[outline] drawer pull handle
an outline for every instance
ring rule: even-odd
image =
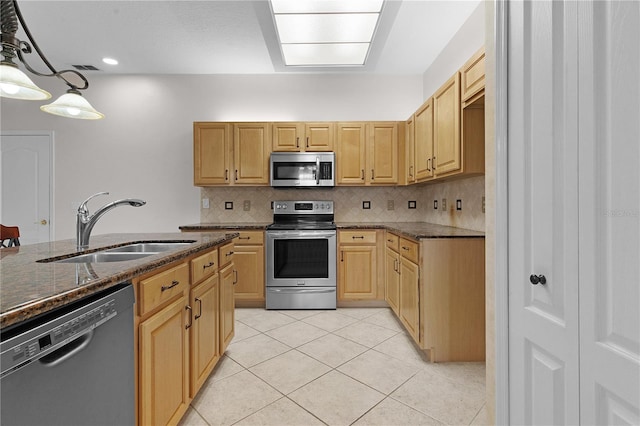
[[[202,315],[202,300],[198,298],[196,298],[195,301],[199,303],[199,312],[195,317],[196,320],[200,318]]]
[[[189,329],[192,325],[191,312],[192,314],[192,307],[188,305],[186,307],[185,305],[185,310],[188,310],[189,312],[188,319],[189,317],[189,322],[185,327],[185,329]]]
[[[250,236],[244,237],[239,236],[238,239],[243,240],[250,240],[251,237]]]
[[[232,251],[229,252],[224,255],[227,257],[232,255],[235,253]]]
[[[392,243],[395,241],[391,239],[388,239],[387,242]]]
[[[178,285],[179,283],[179,281],[175,280],[173,280],[171,284],[167,286],[163,286],[161,287],[161,291],[165,291],[174,287]]]
[[[204,265],[203,266],[203,270],[213,266],[216,264],[213,262],[209,262],[208,264]]]
[[[238,281],[238,271],[234,269],[233,272],[234,274],[234,278],[233,285],[236,285]]]
[[[409,247],[402,246],[402,249],[408,251],[409,251]]]
[[[364,239],[364,236],[352,236],[352,239]]]

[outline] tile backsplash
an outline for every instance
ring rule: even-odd
[[[272,222],[271,200],[334,200],[335,220],[339,222],[405,222],[422,221],[476,230],[484,232],[484,214],[482,210],[482,198],[484,194],[484,176],[455,181],[426,185],[416,185],[404,187],[336,187],[332,189],[276,189],[269,187],[210,187],[201,189],[201,199],[209,198],[209,208],[201,208],[201,222],[205,223]],[[447,200],[447,211],[440,210],[443,197]],[[408,209],[408,201],[416,201],[416,209]],[[462,200],[462,210],[456,210],[456,199]],[[246,212],[243,207],[246,201],[250,201],[250,209]],[[433,202],[437,198],[439,210],[433,210]],[[370,209],[362,209],[365,201],[370,201]],[[233,209],[225,209],[225,203],[233,202]],[[389,209],[390,200],[394,209]]]

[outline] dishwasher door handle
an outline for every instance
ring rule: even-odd
[[[46,367],[54,367],[71,358],[89,345],[94,335],[94,331],[92,328],[91,330],[58,349],[40,358],[38,361]]]

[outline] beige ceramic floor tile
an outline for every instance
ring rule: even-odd
[[[400,333],[374,347],[374,350],[380,352],[416,366],[423,367],[430,363],[424,354],[413,341],[411,337],[404,333]]]
[[[364,345],[370,348],[375,346],[397,334],[397,332],[374,324],[363,322],[359,322],[343,328],[334,332],[336,334],[360,344]]]
[[[388,311],[392,311],[388,308],[338,308],[337,312],[361,320],[378,313]]]
[[[321,426],[325,424],[323,423],[305,410],[300,407],[289,399],[285,397],[275,402],[237,423],[234,425],[241,426],[314,426],[316,425]]]
[[[193,407],[189,407],[189,408],[181,420],[178,426],[209,426],[206,422],[200,415]]]
[[[481,388],[485,388],[486,378],[486,371],[484,363],[479,363],[472,362],[468,363],[434,363],[429,366],[429,370],[448,378],[453,381],[470,386],[477,386]]]
[[[475,387],[463,386],[442,376],[429,371],[423,370],[391,394],[391,397],[444,423],[453,425],[470,424],[485,402],[485,392]]]
[[[296,321],[294,318],[280,313],[276,311],[263,311],[263,312],[241,320],[243,323],[259,331],[264,332],[271,330]]]
[[[297,321],[269,331],[265,333],[271,337],[293,348],[300,346],[326,334],[327,334],[327,331],[301,321]]]
[[[223,355],[214,369],[213,372],[208,380],[217,381],[225,378],[244,370],[245,368],[230,358],[226,355]]]
[[[278,312],[291,317],[298,320],[301,320],[308,317],[319,314],[320,313],[326,312],[326,310],[281,310],[283,311],[278,311]]]
[[[237,320],[243,320],[248,318],[265,312],[265,309],[261,308],[236,308],[234,313],[236,321]]]
[[[367,347],[333,334],[328,334],[297,348],[300,351],[334,368],[352,359],[363,352],[368,351]]]
[[[479,412],[471,423],[471,425],[480,426],[489,426],[490,424],[487,419],[488,415],[487,413],[486,404],[485,404]]]
[[[349,425],[382,400],[384,395],[334,370],[289,394],[289,398],[324,422],[330,425]]]
[[[292,350],[255,366],[249,370],[282,393],[286,395],[330,371],[330,367],[296,350]]]
[[[255,328],[250,327],[239,321],[235,321],[234,328],[234,333],[233,342],[238,342],[247,338],[252,337],[260,333],[260,331],[253,329]]]
[[[244,371],[219,381],[210,382],[201,390],[192,403],[193,406],[210,425],[230,425],[259,410],[282,397],[280,393],[249,372]]]
[[[327,311],[322,313],[303,319],[304,323],[310,324],[327,331],[331,332],[337,330],[354,323],[358,320],[349,316],[343,315],[335,311]]]
[[[404,362],[373,350],[369,350],[339,367],[337,370],[343,373],[387,395],[388,395],[408,380],[417,373],[421,371],[420,367],[413,366]]]
[[[378,325],[396,331],[401,332],[405,331],[404,327],[391,310],[386,310],[367,317],[363,321]]]
[[[288,351],[290,348],[282,343],[263,334],[260,334],[255,336],[230,345],[226,350],[225,354],[243,367],[248,368]]]
[[[438,421],[391,398],[386,398],[357,421],[353,425],[383,426],[400,425],[404,426],[423,425],[442,425]]]

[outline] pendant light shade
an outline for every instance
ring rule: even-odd
[[[40,109],[45,112],[52,114],[69,118],[96,120],[104,118],[103,114],[94,109],[86,99],[82,97],[80,93],[74,90],[70,90],[61,96],[55,101],[53,103],[41,106]]]
[[[29,100],[45,100],[51,98],[51,94],[35,85],[31,79],[19,69],[16,66],[3,64],[0,67],[0,97]]]

